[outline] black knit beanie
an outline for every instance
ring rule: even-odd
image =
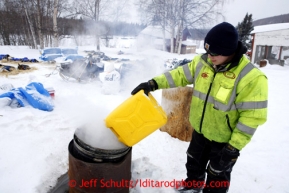
[[[205,50],[208,50],[213,53],[221,55],[226,56],[232,55],[236,50],[238,45],[238,33],[235,27],[229,23],[225,22],[223,22],[213,27],[208,33],[205,38],[204,42],[204,46]]]

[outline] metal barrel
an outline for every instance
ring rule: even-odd
[[[129,147],[125,150],[119,152],[114,150],[113,156],[104,156],[108,153],[106,152],[99,157],[99,155],[86,148],[81,144],[77,142],[77,138],[74,138],[69,144],[68,148],[69,152],[69,168],[68,172],[69,180],[69,193],[129,193],[129,189],[131,184],[131,163],[132,149],[133,148]],[[83,152],[83,148],[87,150]],[[97,159],[94,155],[98,155]]]

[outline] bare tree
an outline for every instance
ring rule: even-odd
[[[0,0],[0,17],[5,19],[0,19],[0,44],[9,45],[21,45],[23,44],[31,46],[36,49],[39,44],[41,49],[47,46],[58,46],[54,41],[58,40],[57,36],[69,34],[85,34],[89,35],[93,33],[93,35],[97,36],[97,49],[100,49],[99,37],[106,37],[106,40],[110,38],[111,33],[116,32],[122,33],[122,31],[127,31],[127,29],[118,28],[115,32],[116,27],[112,27],[112,25],[103,21],[116,21],[120,19],[124,19],[123,15],[127,9],[124,4],[129,0],[125,0],[122,5],[119,1],[116,6],[111,6],[116,0],[37,0]],[[73,8],[73,13],[71,9],[68,9],[68,5]],[[119,9],[116,13],[115,9],[117,6]]]
[[[176,33],[176,26],[178,25],[179,5],[179,0],[148,0],[150,1],[145,0],[141,0],[135,5],[138,5],[140,10],[141,9],[146,13],[143,13],[143,17],[145,17],[144,21],[149,25],[160,25],[162,29],[163,33],[163,48],[165,51],[166,45],[166,39],[165,35],[167,31],[170,35],[170,52],[174,52],[174,40]]]
[[[101,10],[105,8],[105,1],[99,0],[74,0],[73,4],[74,10],[71,11],[73,11],[75,15],[80,15],[84,17],[92,20],[93,22],[94,23],[90,24],[90,28],[94,28],[95,32],[96,42],[96,50],[100,50],[100,39],[99,41],[101,34],[101,27],[99,22],[100,20],[100,14]]]
[[[138,4],[139,8],[144,10],[147,24],[156,24],[155,19],[156,14],[159,19],[157,24],[162,26],[163,30],[169,29],[171,36],[171,52],[176,52],[180,53],[182,40],[182,34],[184,27],[189,27],[193,28],[197,26],[207,26],[211,23],[215,21],[215,19],[218,15],[222,15],[222,12],[219,10],[223,4],[227,0],[140,0]],[[176,36],[176,49],[174,50],[175,41],[174,40]]]
[[[184,15],[184,0],[180,0],[179,5],[180,6],[179,9],[179,13],[178,18],[180,18],[180,21],[178,22],[178,26],[176,39],[176,43],[175,50],[174,52],[180,54],[181,50],[181,49],[183,30],[184,29],[183,24],[182,15]]]
[[[54,0],[54,7],[53,20],[53,24],[54,38],[53,45],[54,47],[58,47],[58,28],[57,23],[58,7],[58,0]]]
[[[144,0],[140,0],[134,5],[138,6],[138,10],[141,16],[142,23],[146,23],[148,25],[157,25],[161,26],[163,38],[163,49],[165,52],[166,48],[166,31],[170,31],[167,26],[168,26],[168,20],[169,10],[168,12],[169,1],[165,0],[149,0],[151,1]]]
[[[169,0],[168,8],[168,12],[167,16],[168,22],[169,27],[171,36],[170,51],[172,54],[174,51],[174,44],[175,40],[174,39],[176,34],[176,30],[175,29],[178,24],[179,6],[179,0]]]
[[[28,11],[28,2],[22,4],[24,9],[27,20],[31,34],[33,42],[34,48],[37,48],[36,36],[35,33],[32,21],[31,21]],[[23,0],[22,2],[24,2]]]
[[[180,5],[180,10],[179,21],[182,25],[179,25],[179,31],[183,31],[184,27],[185,26],[195,28],[193,27],[200,26],[204,28],[209,25],[216,21],[216,18],[221,17],[223,17],[222,12],[221,10],[223,5],[226,0],[191,0],[187,1],[179,0],[183,2]],[[177,36],[176,43],[177,41],[179,47],[178,52],[179,55],[181,51],[181,48],[182,38],[180,34],[180,36]]]
[[[1,12],[0,13],[0,19],[1,17],[0,24],[0,34],[2,38],[2,40],[4,45],[10,45],[10,26],[11,24],[4,19],[10,16],[10,9],[9,2],[8,2],[4,1],[6,2],[1,2],[0,7]]]
[[[125,21],[126,18],[128,14],[129,10],[128,1],[130,0],[122,0],[120,1],[108,1],[113,5],[110,10],[106,10],[102,15],[102,19],[103,18],[108,21],[118,22],[121,21]]]
[[[40,0],[36,0],[36,5],[37,15],[36,19],[37,31],[39,40],[40,48],[41,49],[45,48],[44,47],[43,35],[42,30],[42,13],[43,15],[42,11],[41,7],[42,7],[40,3],[41,3]]]

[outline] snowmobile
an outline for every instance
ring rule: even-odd
[[[89,54],[86,58],[82,59],[78,59],[74,61],[70,61],[64,62],[60,64],[59,74],[64,80],[69,81],[74,79],[78,81],[79,82],[89,82],[93,80],[98,78],[98,74],[102,72],[104,68],[104,64],[100,62],[100,58],[97,55]]]

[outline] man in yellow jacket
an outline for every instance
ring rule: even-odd
[[[155,77],[147,82],[142,83],[135,88],[132,92],[133,95],[142,89],[147,93],[159,89],[166,89],[193,84],[194,90],[190,106],[190,115],[189,119],[194,130],[190,144],[187,151],[187,161],[186,165],[187,173],[187,178],[181,182],[179,192],[207,193],[211,192],[218,193],[224,193],[228,191],[229,187],[231,171],[239,156],[241,151],[250,141],[258,126],[266,122],[267,116],[268,83],[265,75],[257,68],[252,64],[244,54],[247,50],[245,46],[238,40],[238,34],[234,26],[224,21],[212,28],[208,33],[204,41],[205,54],[194,57],[190,63]]]

